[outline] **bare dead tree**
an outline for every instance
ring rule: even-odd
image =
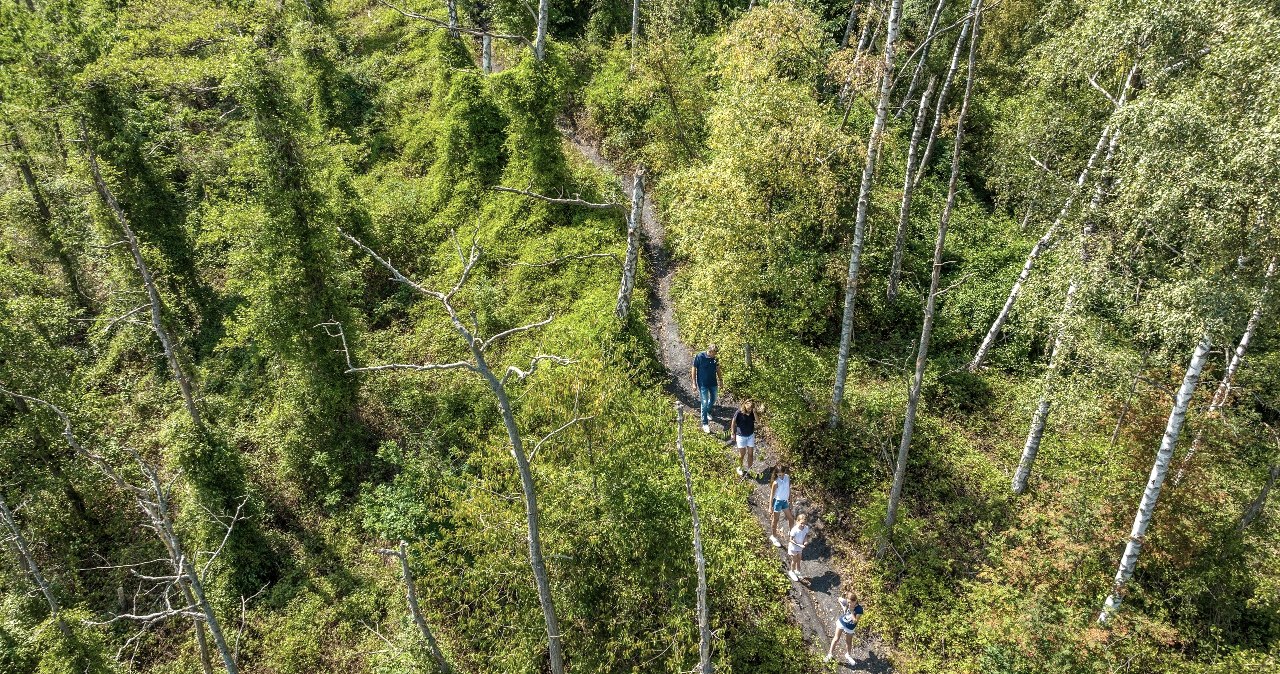
[[[706,563],[702,545],[700,522],[692,487],[691,473],[683,447],[683,434],[684,406],[676,402],[677,420],[677,449],[686,488],[686,493],[691,513],[695,564],[697,572],[697,607],[700,636],[700,667],[698,671],[704,674],[712,674],[711,647],[712,634],[709,624],[709,616],[707,600]]]
[[[645,196],[644,189],[644,166],[639,166],[634,175],[630,213],[627,220],[627,247],[615,312],[618,320],[625,320],[629,310],[638,263],[640,243],[640,226],[643,213]]]
[[[8,531],[10,539],[15,543],[20,567],[29,575],[46,600],[52,618],[60,633],[69,641],[74,637],[60,614],[61,610],[60,604],[53,592],[52,588],[43,575],[27,541],[4,497],[0,493],[0,521]]]
[[[439,303],[448,315],[451,324],[470,353],[470,358],[449,363],[429,364],[392,364],[358,367],[353,364],[342,326],[336,322],[323,324],[328,334],[341,340],[341,349],[348,365],[347,373],[394,370],[427,371],[461,369],[477,374],[488,384],[497,402],[521,479],[527,523],[529,558],[546,626],[550,663],[553,674],[563,674],[564,668],[560,632],[540,537],[540,516],[531,466],[523,448],[522,437],[515,420],[506,386],[514,378],[521,382],[534,373],[542,362],[565,365],[575,362],[555,355],[540,354],[532,358],[527,371],[509,365],[501,376],[495,373],[486,359],[486,350],[509,337],[545,326],[551,318],[509,329],[486,338],[478,335],[478,326],[468,327],[453,305],[454,296],[464,286],[481,255],[481,249],[473,237],[468,254],[458,245],[458,254],[462,264],[462,270],[454,286],[445,292],[429,289],[407,277],[387,260],[347,232],[338,229],[340,235],[369,255],[390,273],[394,280]]]
[[[907,154],[903,191],[897,230],[886,292],[887,299],[892,303],[897,297],[907,231],[909,224],[910,207],[913,194],[915,165],[918,147],[924,124],[928,116],[928,105],[936,83],[936,78],[931,78],[921,98]]]
[[[70,418],[61,408],[47,401],[0,388],[1,393],[47,408],[57,416],[63,425],[63,437],[75,454],[83,458],[100,471],[119,490],[131,496],[145,516],[147,528],[155,533],[166,550],[169,574],[151,577],[134,571],[134,575],[143,583],[152,583],[142,595],[154,598],[162,605],[147,612],[140,611],[136,604],[131,612],[113,616],[108,622],[123,620],[137,621],[146,628],[157,622],[177,617],[187,617],[195,622],[197,639],[203,656],[208,652],[203,630],[207,625],[217,649],[229,674],[238,674],[238,666],[226,641],[215,613],[205,594],[204,585],[210,568],[225,546],[240,516],[245,500],[227,520],[225,534],[216,550],[203,554],[209,557],[200,568],[187,553],[181,537],[176,533],[171,505],[173,481],[162,480],[158,469],[148,463],[135,451],[131,450],[143,479],[142,487],[128,480],[100,455],[84,447],[75,436]],[[182,600],[175,606],[174,598]]]
[[[197,432],[202,434],[205,430],[199,409],[195,401],[192,382],[183,370],[178,357],[176,344],[164,326],[163,317],[163,304],[153,277],[142,253],[141,246],[130,224],[128,217],[102,177],[94,148],[82,123],[81,128],[86,156],[95,188],[100,198],[112,213],[122,232],[148,296],[152,330],[160,341],[169,368],[180,389],[186,409]]]
[[[920,76],[923,72],[946,0],[938,0],[928,28],[919,49],[918,60],[906,90],[901,104],[895,114],[896,118],[901,118],[914,92]]]
[[[861,255],[864,242],[865,229],[880,142],[886,122],[892,85],[894,65],[893,55],[903,0],[891,0],[881,77],[879,96],[874,120],[868,140],[868,149],[862,173],[847,275],[841,328],[841,339],[837,357],[836,374],[829,417],[829,426],[834,428],[838,422],[849,362],[849,354],[853,337],[853,322]]]
[[[411,615],[437,666],[438,670],[444,674],[450,674],[452,669],[440,649],[432,631],[427,624],[422,614],[417,595],[414,578],[408,560],[408,546],[406,542],[401,540],[397,549],[378,548],[377,552],[382,555],[398,558],[401,568],[402,578],[406,588],[406,598]]]
[[[909,396],[887,509],[884,530],[877,549],[877,559],[882,559],[888,548],[904,483],[909,450],[912,439],[917,409],[928,361],[928,352],[934,323],[936,302],[938,296],[947,229],[956,201],[964,136],[964,124],[976,75],[976,59],[979,30],[981,0],[972,0],[970,11],[973,16],[973,29],[969,40],[968,71],[964,93],[957,123],[947,200],[940,218],[935,243],[930,287],[924,311],[923,325],[918,347],[913,381]]]

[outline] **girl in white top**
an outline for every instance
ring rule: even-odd
[[[855,629],[864,611],[855,592],[849,591],[839,598],[842,613],[837,617],[836,629],[825,658],[826,662],[832,660],[838,643],[843,639],[845,647],[845,659],[852,667],[857,665],[852,653],[853,639]]]
[[[781,547],[781,543],[777,536],[778,513],[785,513],[788,527],[794,526],[795,518],[790,504],[791,478],[787,464],[780,463],[774,468],[773,479],[770,494],[771,513],[770,518],[770,540],[777,547]]]
[[[807,544],[806,540],[812,528],[808,523],[808,518],[807,514],[800,514],[795,524],[790,530],[788,544],[789,567],[788,576],[795,581],[800,581],[800,567],[803,550]]]

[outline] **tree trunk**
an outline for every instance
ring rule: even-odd
[[[641,165],[636,171],[634,177],[630,213],[628,218],[626,255],[623,266],[621,282],[615,312],[618,320],[625,320],[629,310],[638,262],[640,244],[639,239],[639,232],[644,206],[644,169]]]
[[[1110,125],[1105,125],[1102,130],[1094,149],[1078,176],[1072,188],[1053,222],[1030,252],[1001,310],[993,322],[974,357],[968,365],[968,370],[974,372],[983,364],[1008,317],[1037,259],[1050,244],[1057,229],[1070,210],[1078,194],[1105,148],[1108,158],[1113,154],[1118,140],[1118,132]],[[1128,74],[1115,107],[1115,112],[1120,111],[1126,103],[1129,92],[1135,81],[1137,69],[1136,63]]]
[[[407,543],[401,540],[397,550],[381,549],[379,552],[397,557],[401,566],[402,578],[406,588],[406,599],[412,617],[429,649],[439,671],[445,674],[451,674],[452,670],[440,649],[434,635],[427,624],[421,612],[416,590],[414,578],[408,562],[408,552]]]
[[[74,261],[59,237],[54,234],[52,212],[37,181],[30,163],[24,142],[15,129],[10,128],[10,142],[15,151],[19,171],[36,207],[37,221],[37,236],[47,242],[54,256],[58,261],[77,305],[86,311],[90,310],[90,303],[80,284]]]
[[[458,30],[459,24],[457,6],[457,0],[447,0],[448,27],[450,36],[454,38],[460,37]]]
[[[187,410],[197,432],[203,434],[204,426],[192,392],[192,384],[180,366],[174,343],[163,324],[161,299],[149,269],[142,255],[140,244],[129,223],[127,216],[102,178],[92,144],[88,141],[87,133],[82,133],[85,137],[84,145],[95,187],[102,201],[109,207],[122,231],[138,271],[141,276],[149,299],[152,328],[162,345],[164,354],[173,375],[178,384]]]
[[[1258,496],[1245,510],[1236,531],[1243,532],[1262,513],[1266,505],[1269,493],[1280,476],[1280,464],[1272,464],[1269,468],[1269,476]]]
[[[486,32],[482,36],[481,45],[482,43],[482,71],[486,74],[492,74],[492,36]]]
[[[901,117],[914,92],[920,76],[925,67],[937,26],[946,0],[938,0],[928,28],[922,42],[918,61],[903,97],[902,102],[895,114],[897,118]]]
[[[928,163],[932,156],[936,140],[940,132],[948,96],[958,68],[961,51],[973,20],[971,16],[966,19],[956,40],[947,73],[943,80],[943,84],[936,102],[933,123],[913,180],[913,187],[918,187],[927,169]]]
[[[541,62],[545,60],[545,54],[549,15],[549,0],[539,0],[537,19],[535,45],[534,43],[536,61]]]
[[[1042,390],[1012,483],[1013,494],[1021,494],[1025,491],[1028,479],[1042,440],[1052,400],[1052,390],[1058,368],[1061,362],[1063,346],[1066,334],[1066,323],[1073,308],[1074,298],[1079,288],[1074,279],[1069,286],[1059,318],[1048,364],[1043,383]]]
[[[874,39],[874,32],[877,31],[881,21],[884,19],[883,10],[876,4],[874,0],[870,0],[867,14],[864,19],[864,28],[857,47],[857,53],[860,54],[868,50],[871,46]]]
[[[706,563],[702,545],[701,531],[696,502],[693,494],[690,470],[683,447],[683,431],[684,407],[677,402],[677,448],[686,487],[686,493],[691,513],[695,562],[697,573],[697,607],[700,636],[700,674],[712,674],[711,647],[712,632],[709,626],[709,617],[707,599]]]
[[[857,289],[857,280],[877,155],[887,116],[893,77],[893,47],[897,36],[902,0],[892,0],[888,19],[889,27],[886,39],[879,98],[873,125],[869,135],[867,156],[862,174],[845,292],[841,340],[838,354],[837,369],[829,421],[832,428],[838,423],[848,366],[849,352],[852,340],[853,315]]]
[[[1276,259],[1272,258],[1268,266],[1263,291],[1249,318],[1244,332],[1235,349],[1207,410],[1206,416],[1211,416],[1224,406],[1229,396],[1234,377],[1244,358],[1248,347],[1260,321],[1269,293],[1271,280],[1276,270]],[[1187,469],[1203,442],[1204,429],[1203,424],[1197,431],[1190,447],[1180,463],[1173,480],[1172,486],[1177,487],[1185,475]]]
[[[640,0],[632,0],[631,24],[630,37],[630,41],[629,45],[632,50],[636,49],[639,43],[640,21]]]
[[[62,461],[60,457],[55,456],[39,426],[32,425],[32,441],[36,455],[49,468],[50,472],[62,485],[64,494],[78,520],[82,523],[95,524],[96,520],[90,520],[83,497],[76,489],[62,467]],[[17,397],[12,398],[18,412],[25,415],[31,412],[26,400]]]
[[[1109,440],[1109,448],[1113,447],[1117,441],[1127,415],[1132,406],[1132,402],[1137,390],[1142,374],[1145,370],[1149,354],[1149,349],[1143,355],[1141,363],[1133,379],[1130,390],[1127,395],[1121,410],[1118,416],[1117,421]]]
[[[928,105],[936,83],[936,78],[931,78],[925,91],[922,95],[910,142],[907,156],[902,199],[886,294],[888,300],[892,302],[896,300],[904,250],[906,234],[909,226],[909,217],[913,188],[913,178],[918,147],[924,124],[928,116]]]
[[[0,520],[9,531],[11,536],[15,543],[21,564],[37,586],[45,598],[50,611],[50,616],[54,621],[59,631],[68,641],[72,641],[73,636],[69,628],[63,620],[60,614],[60,604],[52,591],[51,587],[42,574],[29,546],[4,498],[0,494]]]
[[[551,670],[553,674],[563,674],[564,670],[560,632],[540,538],[539,511],[536,493],[530,465],[524,452],[521,438],[504,385],[488,366],[480,347],[475,340],[464,334],[476,360],[476,368],[489,385],[497,400],[521,479],[528,530],[527,535],[530,562],[533,572],[546,627]]]
[[[851,8],[847,19],[846,26],[840,45],[841,50],[849,46],[850,39],[856,27],[859,14],[859,9],[863,0],[853,0]]]
[[[1144,537],[1147,531],[1191,400],[1210,348],[1210,336],[1206,333],[1200,340],[1193,354],[1166,425],[1166,429],[1135,517],[1131,532],[1114,580],[1113,589],[1097,619],[1100,624],[1106,624],[1121,604],[1124,587],[1133,575]]]
[[[947,229],[955,204],[959,178],[960,160],[964,137],[964,126],[976,73],[975,67],[981,0],[973,0],[970,9],[973,19],[973,31],[969,41],[968,70],[965,89],[957,123],[947,200],[939,222],[935,244],[930,288],[924,311],[923,325],[917,352],[914,376],[905,416],[902,435],[898,451],[883,533],[877,548],[877,559],[881,559],[887,551],[896,519],[896,512],[900,501],[918,404],[928,360],[928,352],[935,315],[936,300],[938,296]]]

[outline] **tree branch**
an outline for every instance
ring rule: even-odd
[[[604,210],[623,209],[623,205],[616,203],[598,203],[585,201],[575,194],[570,198],[548,196],[525,190],[503,186],[494,186],[490,188],[494,191],[517,194],[554,204],[578,206],[591,209]]]
[[[528,46],[531,42],[523,36],[488,32],[478,28],[461,26],[450,26],[447,22],[414,12],[402,9],[384,0],[377,0],[383,5],[406,17],[423,21],[432,24],[437,27],[476,36],[487,36],[521,43]]]
[[[522,381],[535,372],[539,363],[544,360],[548,360],[560,365],[568,365],[577,362],[576,360],[567,359],[562,357],[544,354],[540,354],[532,359],[528,370],[526,371],[514,366],[509,366],[500,381],[504,387],[512,375],[515,376],[518,381]]]
[[[492,336],[487,339],[479,340],[478,348],[482,352],[488,347],[501,339],[511,335],[542,327],[550,323],[554,317],[553,315],[541,321],[509,329]]]

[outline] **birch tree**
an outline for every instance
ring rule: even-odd
[[[73,638],[71,631],[61,616],[61,606],[50,585],[43,575],[36,559],[12,512],[2,494],[0,494],[0,524],[3,524],[16,548],[20,567],[31,579],[44,598],[49,609],[50,617],[63,637],[69,640]]]
[[[907,88],[903,95],[902,102],[894,116],[900,118],[910,101],[918,83],[920,76],[924,70],[933,41],[936,36],[937,27],[945,5],[945,0],[938,0],[924,37],[918,50],[918,59]],[[931,86],[934,79],[930,78]],[[923,109],[926,104],[921,104]]]
[[[686,488],[686,494],[691,514],[694,555],[697,574],[697,609],[700,639],[700,666],[698,670],[701,674],[712,674],[711,647],[712,632],[709,626],[709,616],[707,596],[706,563],[702,543],[701,530],[696,501],[693,494],[690,470],[683,447],[683,434],[684,406],[677,402],[677,449]]]
[[[536,25],[536,35],[534,45],[535,56],[537,61],[541,62],[545,60],[546,43],[549,17],[549,0],[539,0]]]
[[[416,589],[414,577],[409,564],[407,542],[402,540],[397,549],[378,548],[377,552],[382,555],[396,558],[401,568],[402,579],[405,586],[407,604],[412,618],[439,671],[443,674],[452,674],[452,669],[443,654],[433,633],[422,615]]]
[[[874,121],[869,135],[867,154],[862,173],[846,282],[840,344],[837,359],[836,374],[828,425],[833,428],[838,423],[848,369],[849,354],[853,337],[853,318],[857,289],[857,277],[859,270],[865,229],[881,136],[885,126],[892,86],[894,65],[893,61],[894,45],[897,36],[902,0],[891,0],[878,101]]]
[[[897,297],[907,231],[909,226],[909,215],[914,186],[914,175],[917,167],[916,163],[917,151],[924,124],[928,116],[928,105],[936,83],[936,78],[931,78],[921,98],[908,149],[904,177],[903,192],[890,270],[886,292],[887,299],[892,303]]]
[[[1267,267],[1262,295],[1256,304],[1247,322],[1246,327],[1236,347],[1233,351],[1226,369],[1205,413],[1207,417],[1212,417],[1225,405],[1228,400],[1235,375],[1243,361],[1249,345],[1260,322],[1269,293],[1271,280],[1276,270],[1277,259],[1272,258]],[[1204,434],[1203,426],[1197,430],[1190,447],[1180,463],[1174,477],[1172,485],[1176,488],[1183,479],[1186,470],[1202,445]]]
[[[510,337],[546,326],[552,318],[509,329],[487,337],[481,337],[476,326],[469,328],[453,305],[454,298],[466,283],[481,255],[481,249],[473,237],[468,254],[457,248],[463,268],[456,282],[447,292],[430,289],[410,279],[384,258],[353,236],[339,228],[338,233],[389,271],[393,279],[423,296],[439,303],[448,316],[450,324],[470,353],[470,358],[447,363],[411,364],[388,364],[360,367],[354,366],[341,324],[329,323],[323,325],[329,334],[341,340],[341,351],[346,359],[348,373],[400,370],[417,371],[465,370],[481,377],[489,387],[497,403],[520,476],[526,513],[528,552],[546,628],[550,666],[553,674],[561,674],[565,671],[561,643],[561,635],[540,538],[540,514],[530,461],[526,455],[507,389],[508,382],[526,380],[544,361],[567,366],[574,361],[559,356],[540,354],[532,358],[527,370],[511,365],[499,374],[494,372],[487,360],[486,350]]]
[[[644,166],[639,166],[634,174],[630,213],[627,219],[627,245],[615,313],[619,320],[625,320],[629,311],[638,263],[640,243],[640,225],[643,213],[645,195],[644,190]]]
[[[1009,316],[1013,307],[1030,275],[1034,264],[1040,256],[1051,244],[1060,225],[1070,212],[1080,192],[1105,149],[1112,147],[1110,141],[1116,132],[1114,126],[1108,122],[1103,128],[1092,152],[1076,179],[1057,215],[1040,239],[1032,247],[1000,311],[988,330],[975,355],[968,365],[968,371],[975,372],[982,366]],[[1138,67],[1136,62],[1130,69],[1113,107],[1112,116],[1121,111],[1125,105],[1138,72]]]
[[[862,4],[862,0],[853,0],[847,19],[840,45],[840,49],[844,49],[848,47],[853,33],[856,29],[859,16],[859,11]]]
[[[1132,578],[1145,536],[1150,524],[1161,489],[1192,398],[1211,345],[1210,336],[1206,333],[1200,339],[1194,351],[1167,422],[1165,431],[1137,511],[1130,534],[1115,576],[1111,593],[1107,598],[1097,620],[1101,624],[1106,624],[1121,605],[1126,584]]]
[[[962,23],[960,32],[957,37],[947,71],[942,84],[936,103],[930,132],[919,161],[913,183],[913,187],[917,187],[925,174],[929,162],[932,157],[934,146],[941,129],[946,104],[959,64],[961,52],[973,20],[973,16],[967,16]]]
[[[877,548],[877,559],[882,559],[889,546],[903,487],[917,409],[928,361],[928,352],[934,323],[936,302],[940,293],[939,289],[946,235],[951,215],[954,209],[959,179],[960,161],[964,138],[964,126],[976,73],[976,57],[979,29],[981,0],[973,0],[970,6],[973,28],[969,42],[968,73],[957,124],[947,200],[939,221],[933,257],[930,287],[925,306],[922,330],[918,346],[913,380],[909,395],[888,504],[883,533]]]

